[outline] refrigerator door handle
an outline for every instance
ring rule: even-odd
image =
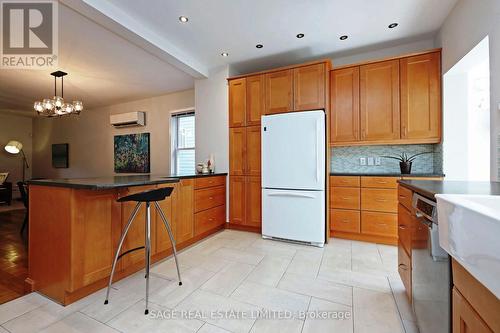
[[[321,129],[320,119],[316,119],[316,145],[315,149],[316,157],[316,182],[319,182],[320,174],[321,170],[320,169],[321,162],[320,159],[319,148],[321,145],[321,138],[320,127]]]
[[[291,191],[287,192],[281,191],[279,192],[270,192],[269,191],[268,196],[281,197],[291,197],[310,198],[314,199],[316,198],[314,195],[302,193],[297,193],[297,191]]]

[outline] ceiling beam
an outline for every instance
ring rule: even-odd
[[[106,1],[98,0],[60,0],[61,3],[72,9],[91,20],[162,60],[197,79],[208,77],[208,68],[161,36],[148,29],[142,24],[119,8]]]

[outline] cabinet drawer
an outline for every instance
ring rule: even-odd
[[[398,238],[402,245],[409,255],[411,255],[411,242],[412,228],[411,230],[412,224],[412,217],[410,211],[406,209],[403,205],[399,204],[398,209]]]
[[[397,189],[383,189],[365,188],[361,188],[361,209],[363,210],[384,212],[395,213],[397,212],[397,207],[398,203],[397,198]]]
[[[207,209],[225,204],[225,186],[220,186],[218,187],[195,190],[195,213]]]
[[[406,207],[408,210],[412,211],[412,198],[413,192],[409,189],[402,186],[398,186],[398,197],[399,203]]]
[[[331,209],[331,230],[336,231],[348,232],[355,233],[360,233],[360,212],[358,211],[337,209]]]
[[[195,222],[194,226],[195,230],[195,236],[199,235],[218,226],[223,225],[225,222],[226,205],[222,205],[217,207],[216,207],[199,212],[195,214]]]
[[[361,187],[372,188],[392,188],[396,189],[398,185],[396,181],[400,178],[398,177],[361,177]]]
[[[225,185],[225,176],[202,176],[204,177],[199,177],[195,178],[195,189],[198,189],[212,187],[218,186]]]
[[[338,187],[332,187],[330,195],[330,204],[331,208],[352,209],[360,209],[360,188],[352,188],[344,187],[346,188]]]
[[[405,287],[407,295],[411,303],[411,260],[402,246],[400,242],[398,244],[398,271],[401,278]]]
[[[360,185],[360,177],[352,176],[331,176],[330,179],[330,186],[347,187],[359,187]]]
[[[397,236],[397,214],[387,213],[368,212],[362,211],[361,214],[361,233],[366,234],[375,235],[389,237],[393,237]]]

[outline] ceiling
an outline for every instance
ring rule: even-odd
[[[65,80],[66,98],[83,100],[86,109],[154,96],[194,87],[194,78],[207,77],[211,70],[222,65],[231,65],[231,73],[244,73],[307,60],[338,55],[372,47],[432,37],[442,24],[457,0],[209,0],[150,0],[146,2],[133,0],[59,0],[59,69],[69,73]],[[53,83],[49,70],[0,70],[0,110],[22,110],[31,112],[33,101],[52,95]],[[183,14],[190,20],[183,25],[178,18]],[[388,29],[388,25],[394,22],[400,23],[395,29]],[[344,41],[338,40],[342,34],[350,37]],[[303,39],[295,38],[298,33],[306,34]],[[229,57],[222,57],[221,52],[229,52]],[[255,44],[263,44],[264,48],[256,49]]]
[[[69,8],[59,4],[59,69],[69,73],[64,79],[65,97],[70,100],[79,99],[83,101],[85,109],[155,96],[170,92],[194,88],[194,78],[182,71]],[[33,101],[53,96],[53,77],[49,74],[54,70],[25,70],[3,69],[0,72],[0,110],[16,112],[21,111],[33,113]]]
[[[176,48],[180,49],[205,67],[210,68],[225,64],[232,64],[237,72],[253,71],[265,68],[269,60],[277,58],[286,63],[336,54],[350,50],[397,40],[407,40],[412,37],[417,38],[435,33],[456,3],[457,0],[264,0],[149,0],[146,7],[142,1],[130,0],[84,0],[97,8],[119,11],[128,19],[138,21],[143,29],[169,40]],[[183,24],[177,19],[182,15],[189,17],[188,23]],[[394,22],[400,23],[396,29],[388,29],[388,25]],[[339,40],[340,35],[349,35],[348,39],[344,41]],[[297,33],[304,33],[305,37],[301,39],[296,38]],[[228,58],[221,57],[221,52],[229,52]],[[256,49],[255,44],[263,44],[264,48]]]

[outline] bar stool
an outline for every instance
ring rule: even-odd
[[[159,214],[168,232],[172,245],[179,282],[180,287],[182,284],[177,257],[175,241],[169,224],[158,202],[163,200],[171,195],[173,188],[169,187],[145,191],[120,198],[117,202],[128,202],[133,201],[137,203],[122,233],[114,259],[110,276],[105,300],[104,304],[108,304],[109,295],[113,277],[117,262],[123,256],[133,251],[145,248],[146,261],[145,273],[146,283],[146,304],[145,315],[149,313],[148,307],[149,289],[149,280],[151,253],[151,241],[150,237],[151,221],[151,211],[150,204],[153,203]],[[133,249],[120,254],[121,249],[125,238],[133,221],[137,214],[142,203],[145,203],[146,208],[145,231],[145,247],[144,246]]]

